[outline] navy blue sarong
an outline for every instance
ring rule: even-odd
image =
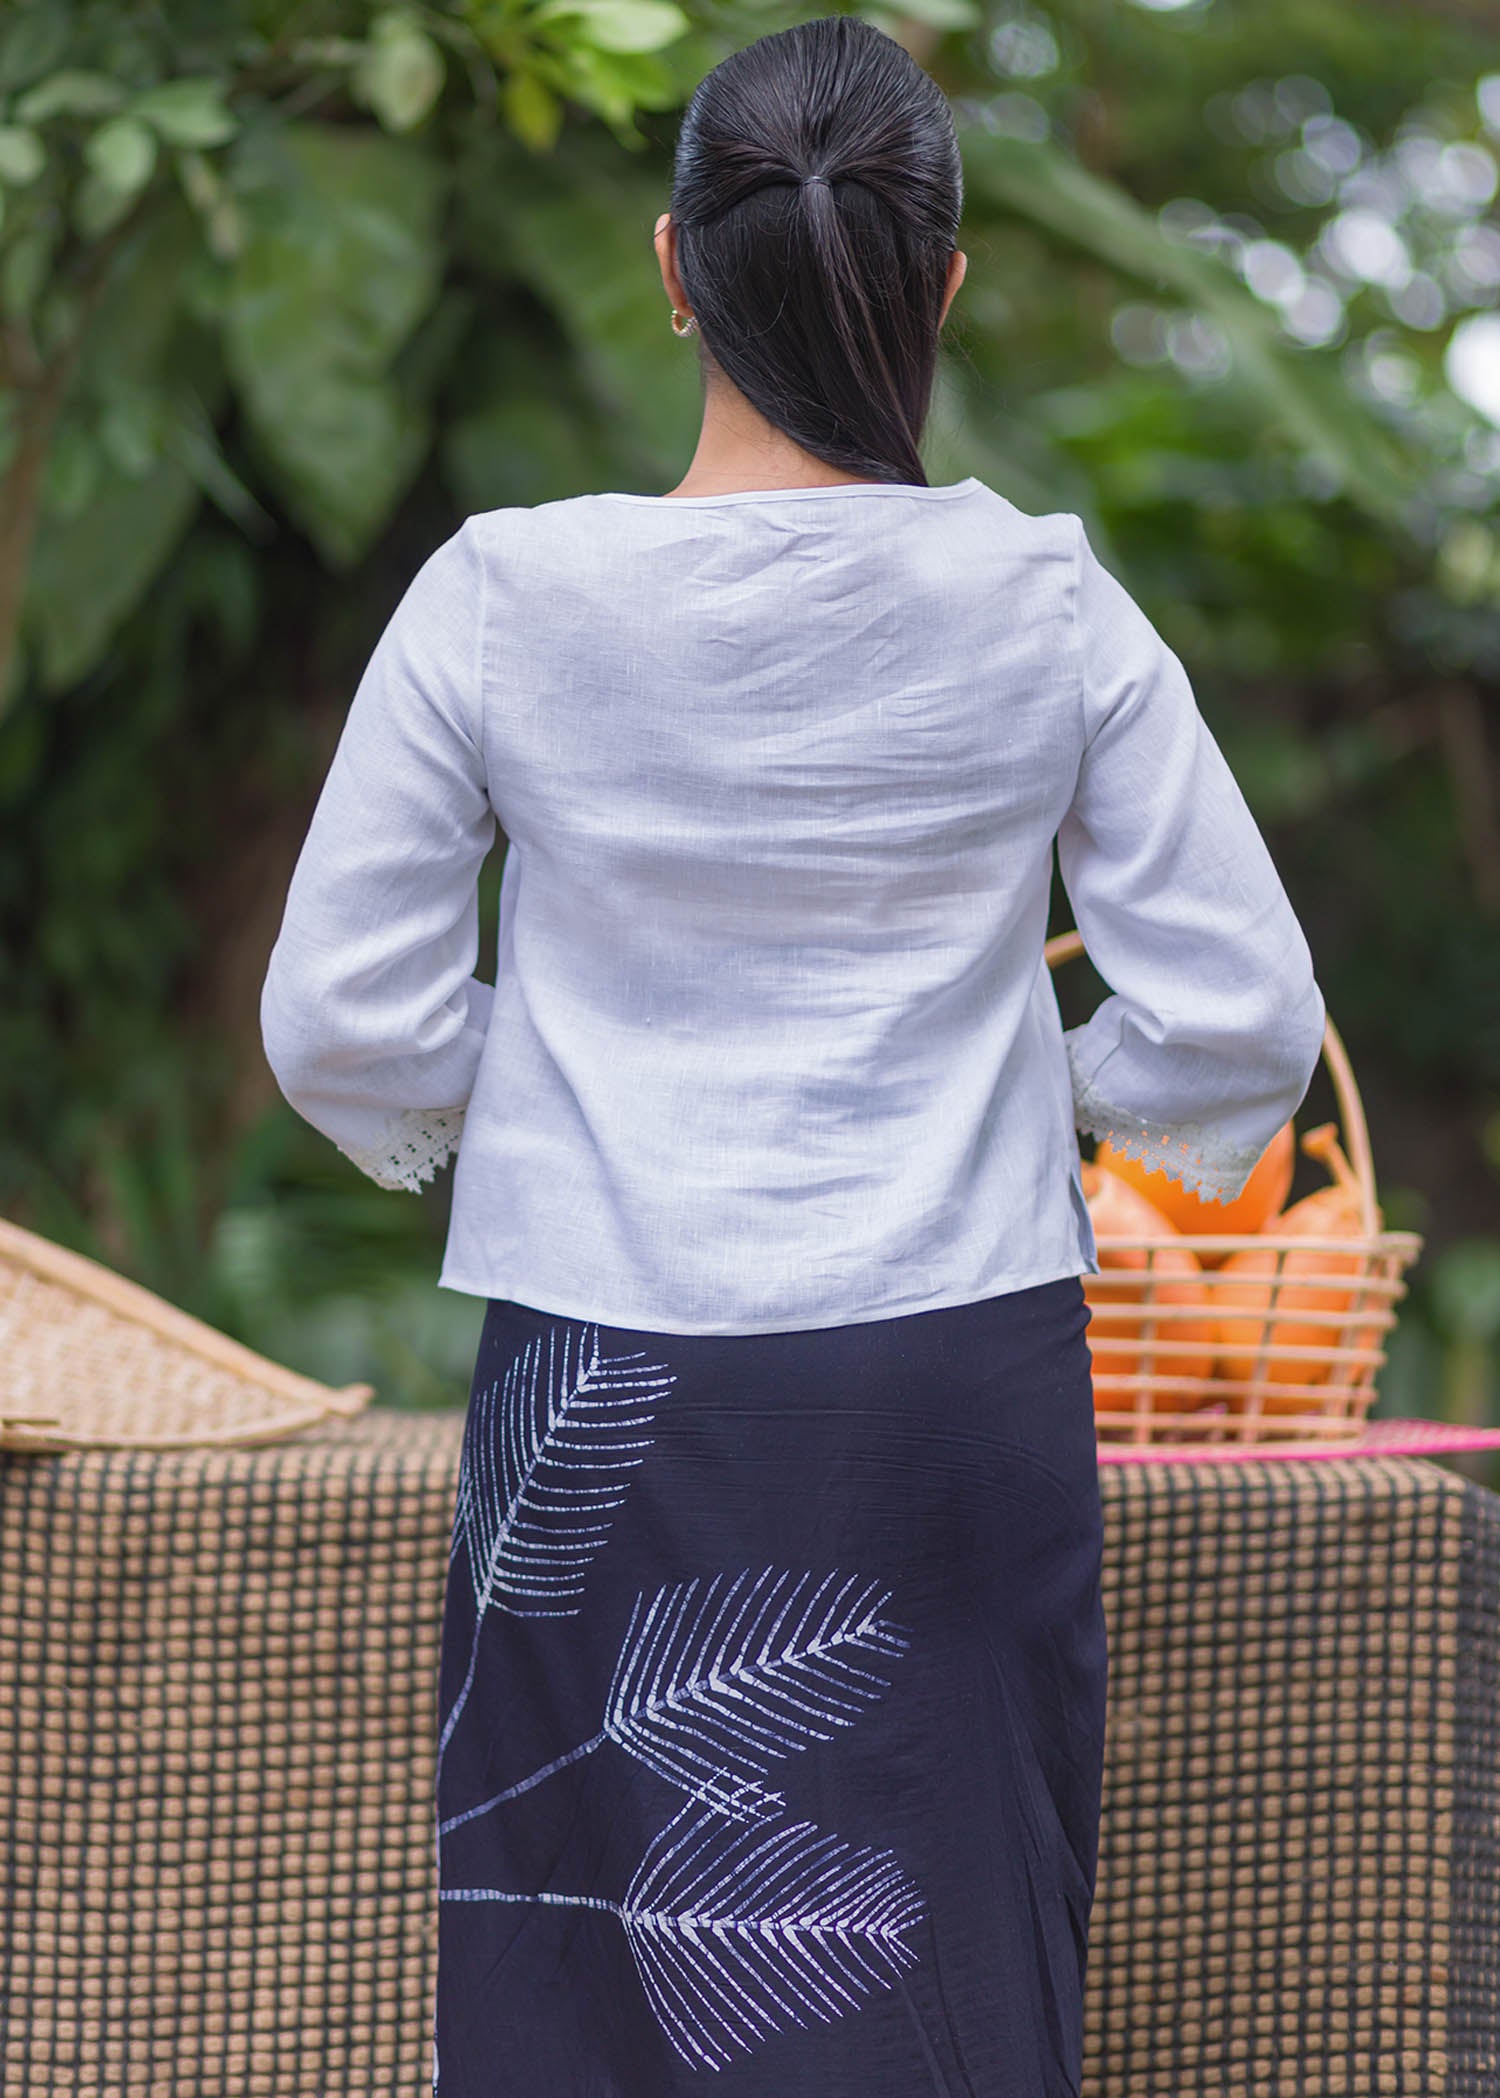
[[[829,1329],[719,1337],[628,1331],[493,1299],[487,1306],[466,1419],[443,1622],[435,1802],[439,1898],[433,2082],[448,2098],[1079,2098],[1083,1990],[1101,1801],[1107,1658],[1101,1587],[1102,1520],[1082,1280],[1069,1277],[981,1301]]]

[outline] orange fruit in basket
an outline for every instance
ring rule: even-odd
[[[1330,1252],[1311,1244],[1307,1250],[1245,1249],[1229,1256],[1219,1268],[1222,1276],[1267,1278],[1216,1283],[1217,1375],[1248,1387],[1262,1339],[1285,1347],[1325,1348],[1345,1340],[1338,1325],[1297,1316],[1308,1311],[1349,1313],[1357,1291],[1324,1278],[1363,1273],[1365,1257],[1355,1252]],[[1334,1182],[1264,1224],[1266,1235],[1332,1239],[1363,1238],[1364,1233],[1358,1184],[1338,1142],[1334,1123],[1306,1132],[1302,1148],[1329,1166]],[[1339,1381],[1343,1367],[1315,1354],[1266,1359],[1261,1407],[1268,1413],[1318,1412],[1325,1401],[1317,1393],[1299,1393],[1281,1387]],[[1266,1329],[1278,1259],[1283,1279],[1269,1336]],[[1249,1404],[1248,1389],[1235,1389],[1226,1394],[1231,1412],[1245,1411]],[[1360,1330],[1357,1345],[1374,1345],[1382,1329],[1376,1325]],[[1284,1285],[1305,1277],[1295,1288]]]
[[[1119,1151],[1105,1139],[1097,1143],[1093,1161],[1131,1185],[1152,1202],[1176,1229],[1187,1235],[1209,1234],[1244,1235],[1262,1230],[1281,1209],[1292,1184],[1295,1161],[1294,1127],[1290,1120],[1272,1137],[1241,1192],[1226,1203],[1200,1196],[1160,1168],[1148,1169],[1143,1162]],[[1225,1251],[1201,1249],[1197,1256],[1202,1267],[1218,1267],[1226,1257]]]
[[[1174,1235],[1172,1222],[1133,1186],[1096,1163],[1081,1164],[1082,1185],[1095,1233],[1100,1270],[1132,1277],[1105,1282],[1090,1273],[1082,1276],[1085,1298],[1093,1312],[1088,1335],[1093,1370],[1101,1374],[1139,1375],[1138,1383],[1095,1391],[1096,1410],[1130,1410],[1144,1385],[1152,1408],[1169,1412],[1196,1408],[1215,1394],[1155,1388],[1158,1376],[1212,1378],[1216,1336],[1211,1318],[1156,1320],[1154,1339],[1195,1342],[1192,1352],[1154,1349],[1151,1372],[1141,1370],[1148,1312],[1136,1317],[1106,1308],[1149,1302],[1207,1307],[1199,1260],[1189,1247],[1163,1246],[1148,1250],[1125,1241]]]

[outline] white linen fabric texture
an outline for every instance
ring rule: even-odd
[[[1084,1129],[1220,1200],[1239,1193],[1267,1143],[1301,1103],[1321,1052],[1326,1014],[1308,946],[1261,833],[1177,658],[1068,513],[1028,514],[976,477],[936,486],[881,483],[669,497],[610,491],[473,514],[421,567],[390,618],[357,688],[294,872],[261,995],[263,1046],[284,1098],[380,1186],[417,1191],[457,1151],[440,1287],[629,1328],[702,1334],[811,1329],[937,1308],[1099,1269],[1074,1132]],[[1110,995],[1065,1033],[1044,951],[1054,848],[1078,929]],[[477,878],[499,825],[505,839],[494,984],[479,977]]]

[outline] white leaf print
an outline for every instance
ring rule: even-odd
[[[718,2069],[780,2030],[841,2017],[919,1957],[901,1936],[925,1915],[922,1895],[892,1852],[853,1845],[804,1821],[732,1825],[692,1801],[660,1832],[641,1862],[619,1911],[649,2001],[677,2053],[692,2065]]]
[[[586,1569],[610,1530],[605,1514],[623,1501],[628,1474],[649,1447],[653,1396],[675,1381],[660,1363],[642,1366],[642,1354],[606,1358],[599,1353],[597,1325],[561,1325],[531,1341],[499,1380],[476,1392],[470,1409],[457,1493],[456,1527],[465,1541],[476,1602],[481,1612],[492,1605],[523,1615],[577,1615],[577,1607],[562,1607],[581,1594]]]
[[[749,1819],[784,1807],[784,1797],[759,1782],[774,1762],[831,1737],[889,1689],[889,1679],[869,1663],[905,1652],[908,1638],[882,1614],[891,1592],[854,1576],[778,1573],[768,1566],[758,1576],[716,1574],[704,1587],[697,1578],[637,1599],[607,1699],[604,1731],[650,1768],[739,1819]]]
[[[654,1397],[676,1380],[663,1364],[643,1364],[644,1351],[615,1357],[600,1354],[598,1325],[563,1322],[529,1342],[499,1379],[473,1393],[467,1415],[456,1495],[452,1561],[462,1541],[477,1606],[467,1673],[440,1734],[438,1768],[472,1689],[485,1617],[491,1606],[521,1616],[576,1616],[587,1569],[610,1531],[608,1512],[623,1501],[631,1470],[649,1447]]]
[[[901,1654],[908,1636],[881,1614],[891,1592],[852,1576],[779,1573],[768,1567],[759,1576],[716,1574],[702,1590],[697,1579],[658,1590],[649,1605],[639,1593],[620,1649],[600,1731],[516,1782],[440,1822],[439,1837],[510,1802],[613,1739],[649,1768],[737,1819],[751,1819],[785,1808],[784,1796],[761,1782],[771,1763],[828,1738],[889,1689],[889,1678],[863,1663],[871,1657]]]

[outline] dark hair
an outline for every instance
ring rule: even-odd
[[[764,36],[722,61],[700,81],[685,110],[676,146],[670,210],[677,229],[677,267],[707,353],[758,411],[810,453],[854,476],[927,484],[917,445],[931,402],[943,297],[963,198],[961,159],[951,114],[942,90],[894,38],[857,16],[831,15]]]

